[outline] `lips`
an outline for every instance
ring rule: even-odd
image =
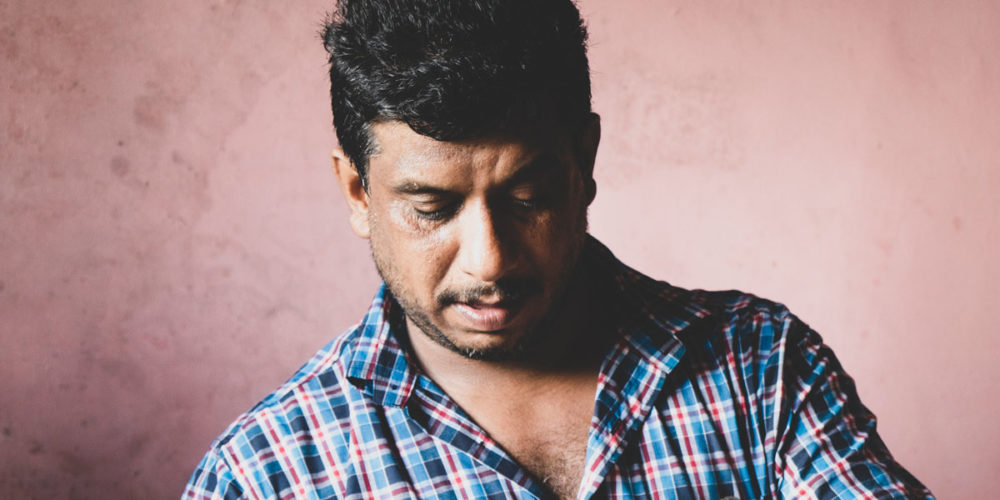
[[[453,305],[454,309],[466,320],[469,325],[470,329],[481,332],[496,332],[508,328],[516,316],[521,304],[509,301],[490,304],[482,303],[467,303],[461,302]]]

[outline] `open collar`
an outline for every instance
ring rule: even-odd
[[[652,279],[619,262],[606,247],[593,238],[588,243],[587,264],[596,272],[611,276],[614,289],[608,306],[615,309],[618,341],[604,360],[599,378],[593,419],[588,441],[585,472],[577,498],[588,498],[596,492],[630,441],[636,438],[638,429],[654,407],[670,373],[678,366],[686,350],[681,333],[709,316],[711,311],[697,302],[689,292]]]
[[[614,309],[617,340],[602,364],[591,430],[588,439],[586,468],[578,498],[587,498],[595,493],[640,426],[654,406],[669,374],[678,366],[686,350],[680,334],[710,316],[711,311],[699,302],[692,293],[652,279],[624,265],[602,244],[588,235],[582,259],[588,271],[605,277],[600,281],[613,289],[607,306]],[[378,405],[400,407],[406,405],[418,382],[418,371],[407,357],[405,316],[384,283],[374,298],[368,311],[358,328],[345,359],[348,378]]]

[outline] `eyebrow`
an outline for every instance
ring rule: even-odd
[[[549,154],[543,154],[537,156],[517,170],[503,185],[509,186],[543,177],[553,172],[553,167],[557,168],[560,162],[556,156]],[[421,195],[444,196],[453,195],[455,191],[420,183],[414,180],[405,180],[391,188],[395,193],[403,195]]]
[[[407,195],[446,195],[454,193],[449,190],[418,183],[417,181],[408,180],[392,188],[395,193]]]

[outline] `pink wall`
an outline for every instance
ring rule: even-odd
[[[0,1],[0,173],[0,498],[174,498],[209,442],[230,420],[276,386],[323,343],[358,319],[376,284],[366,245],[351,235],[327,159],[333,140],[325,94],[324,55],[314,33],[329,2],[127,1],[36,2]],[[1000,457],[996,316],[1000,287],[998,202],[1000,169],[1000,6],[987,2],[673,2],[588,0],[581,5],[591,24],[595,106],[603,114],[605,137],[598,161],[599,195],[592,212],[592,231],[633,266],[685,287],[744,288],[783,301],[824,335],[858,381],[863,400],[881,417],[880,431],[899,459],[943,498],[989,498]]]

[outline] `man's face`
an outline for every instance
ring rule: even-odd
[[[572,138],[543,141],[487,140],[440,142],[418,134],[403,123],[389,122],[372,126],[378,152],[369,160],[367,191],[345,188],[352,208],[352,225],[361,236],[369,238],[377,268],[405,312],[411,332],[415,326],[435,342],[473,359],[501,359],[514,355],[532,335],[545,335],[545,321],[563,294],[575,268],[586,233],[586,210],[595,193],[591,176],[596,137],[592,148]]]

